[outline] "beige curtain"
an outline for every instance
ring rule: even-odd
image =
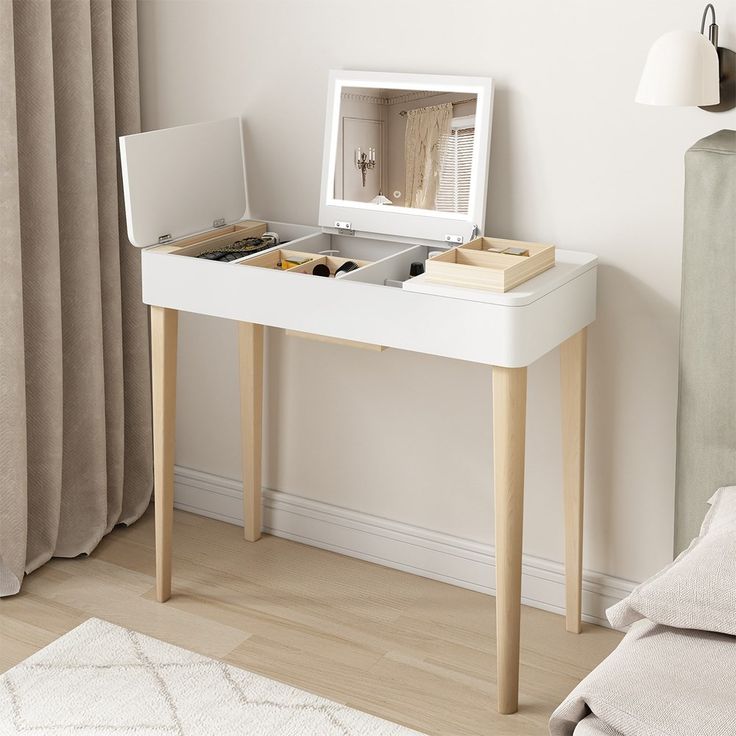
[[[0,0],[0,596],[18,592],[24,572],[31,572],[55,555],[69,557],[90,552],[115,524],[133,522],[147,509],[152,489],[151,414],[147,314],[140,300],[139,254],[125,238],[117,157],[117,135],[140,130],[136,3],[131,0]]]
[[[406,189],[405,206],[434,210],[436,193],[440,184],[442,143],[451,133],[452,114],[453,110],[451,102],[434,106],[409,110],[407,114],[407,124],[405,138]]]

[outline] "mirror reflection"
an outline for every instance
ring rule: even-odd
[[[343,87],[341,91],[334,191],[334,199],[460,213],[468,212],[475,132],[476,96],[468,93],[446,93],[429,90],[425,91],[360,87]]]

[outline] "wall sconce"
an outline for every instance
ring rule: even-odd
[[[649,51],[636,96],[636,101],[643,104],[677,106],[698,106],[706,110],[716,112],[728,110],[736,107],[736,52],[718,45],[718,31],[714,6],[709,3],[703,13],[700,32],[684,30],[672,31],[663,35],[654,43]],[[704,35],[707,16],[710,10],[712,21],[708,28],[708,37]]]
[[[366,187],[366,171],[374,168],[376,164],[375,152],[375,148],[369,148],[368,153],[362,152],[359,146],[356,152],[356,157],[355,161],[357,169],[361,172],[362,178],[362,186]]]

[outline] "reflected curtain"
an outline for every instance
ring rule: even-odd
[[[0,596],[18,592],[25,572],[31,572],[54,556],[70,557],[90,552],[115,525],[136,520],[149,504],[152,488],[151,407],[147,312],[140,300],[140,260],[125,238],[116,136],[140,130],[136,2],[125,0],[0,0],[0,369]]]
[[[434,209],[436,196],[440,181],[442,153],[442,142],[451,134],[452,108],[451,102],[439,105],[415,109],[407,111],[407,122],[405,139],[406,191],[405,206],[427,209]]]

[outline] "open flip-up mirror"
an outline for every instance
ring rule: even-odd
[[[483,232],[489,162],[493,85],[491,78],[462,77],[343,71],[331,71],[329,80],[320,215],[320,225],[326,228],[353,230],[360,233],[454,243],[470,240],[475,229]]]

